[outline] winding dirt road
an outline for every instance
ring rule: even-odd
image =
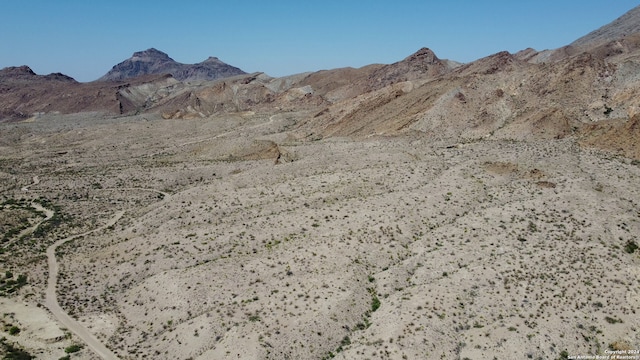
[[[38,176],[34,176],[33,179],[32,184],[30,184],[22,188],[20,189],[25,192],[29,191],[29,187],[39,184],[40,181]]]
[[[102,230],[114,225],[123,215],[125,211],[120,211],[113,216],[106,224],[90,231],[65,238],[56,242],[47,249],[46,253],[48,261],[49,273],[47,288],[46,293],[45,305],[60,322],[70,331],[80,338],[86,345],[103,359],[114,360],[119,358],[83,326],[78,322],[71,318],[61,307],[58,302],[56,292],[59,266],[57,262],[55,253],[57,248],[63,244],[74,239]]]
[[[58,302],[56,293],[58,274],[59,268],[55,254],[57,248],[67,242],[102,230],[114,225],[123,215],[125,211],[120,211],[113,216],[107,223],[95,229],[59,240],[49,247],[46,252],[48,262],[49,274],[46,293],[45,305],[60,322],[69,330],[77,336],[92,350],[103,359],[108,360],[114,360],[118,359],[117,355],[110,350],[99,340],[82,325],[69,316],[61,307]],[[166,202],[171,199],[171,194],[159,190],[146,188],[122,188],[118,189],[104,189],[107,190],[136,190],[154,192],[162,195],[162,201]],[[53,216],[53,211],[50,215]]]
[[[43,206],[36,202],[32,200],[31,206],[37,211],[39,211],[45,214],[45,218],[34,225],[28,228],[23,230],[16,236],[14,240],[4,244],[3,248],[8,248],[12,244],[17,241],[22,237],[32,233],[43,223],[51,219],[54,215],[54,211],[43,207]],[[20,189],[25,192],[29,191],[29,187],[36,185],[40,183],[39,176],[34,176],[31,184],[30,184]]]
[[[38,227],[43,223],[51,219],[54,215],[54,211],[43,207],[43,206],[36,202],[32,202],[31,205],[36,211],[39,211],[45,214],[45,218],[40,221],[32,226],[28,228],[23,230],[12,240],[3,245],[3,248],[7,248],[14,243],[21,239],[22,237],[35,232]]]

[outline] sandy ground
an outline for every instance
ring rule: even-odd
[[[3,200],[46,198],[65,218],[43,238],[25,237],[14,242],[2,256],[3,270],[29,274],[29,285],[1,303],[38,309],[55,334],[52,317],[36,304],[44,304],[47,270],[44,250],[58,240],[98,228],[120,211],[125,213],[115,225],[69,241],[58,248],[59,277],[57,298],[62,308],[122,359],[320,359],[334,356],[343,359],[485,358],[510,359],[523,356],[536,359],[603,353],[608,347],[639,349],[640,265],[639,252],[627,253],[628,244],[640,242],[640,168],[631,160],[577,147],[571,139],[534,142],[485,140],[466,144],[439,143],[418,135],[391,138],[373,137],[363,141],[339,138],[303,142],[291,130],[299,117],[298,113],[264,114],[244,113],[202,120],[163,120],[149,115],[111,119],[94,115],[48,116],[29,123],[2,125],[0,189]],[[36,331],[26,330],[11,339],[29,350],[41,349]],[[73,338],[47,344],[61,358],[65,342],[81,340]],[[15,316],[24,329],[38,329],[37,321]],[[73,358],[96,357],[87,347]]]
[[[24,347],[29,349],[30,353],[40,359],[59,359],[64,353],[64,347],[69,346],[71,344],[66,333],[58,325],[46,310],[29,303],[15,299],[5,297],[0,299],[0,307],[2,310],[2,320],[3,324],[11,324],[20,328],[20,333],[14,336],[3,333],[2,336],[6,337],[8,341],[13,343],[17,342]]]

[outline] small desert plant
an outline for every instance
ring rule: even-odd
[[[349,336],[345,336],[341,341],[341,342],[340,346],[336,349],[336,353],[338,353],[342,352],[344,347],[350,345],[351,343]]]
[[[78,344],[74,344],[65,348],[65,352],[69,354],[72,353],[74,353],[80,351],[82,348],[82,346]]]
[[[381,305],[381,303],[377,296],[375,289],[371,288],[369,288],[369,292],[370,292],[372,298],[371,307],[371,312],[376,312],[374,311],[378,310]]]
[[[8,333],[11,335],[15,335],[19,334],[21,330],[16,326],[14,325],[9,328]]]
[[[638,246],[636,242],[632,240],[628,240],[624,248],[625,252],[629,253],[630,254],[634,253],[638,248]]]
[[[36,358],[21,348],[14,344],[7,343],[4,337],[0,339],[0,351],[4,352],[3,360],[4,359],[30,360]]]
[[[618,319],[607,316],[606,318],[605,316],[605,321],[610,324],[622,323],[623,321],[620,319]]]

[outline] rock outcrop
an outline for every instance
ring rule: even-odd
[[[182,81],[213,80],[238,75],[245,74],[245,72],[238,68],[227,64],[214,57],[210,57],[205,61],[195,64],[186,64],[180,63],[172,59],[165,53],[153,48],[147,50],[134,53],[132,57],[116,65],[98,81],[119,81],[145,75],[170,74],[177,80]]]

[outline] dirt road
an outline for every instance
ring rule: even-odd
[[[36,231],[37,228],[43,223],[51,219],[54,215],[54,211],[43,207],[43,206],[36,202],[32,202],[31,205],[32,208],[45,214],[45,218],[40,221],[32,226],[28,228],[23,230],[12,240],[3,245],[3,248],[7,248],[17,241],[23,237]]]
[[[58,273],[59,269],[55,253],[57,248],[63,244],[74,239],[102,230],[114,225],[123,215],[125,211],[120,211],[113,216],[107,223],[100,227],[84,233],[75,235],[59,240],[48,248],[46,253],[48,261],[49,273],[46,295],[45,305],[52,313],[66,328],[77,336],[92,350],[97,354],[104,359],[118,359],[118,357],[83,326],[68,315],[60,306],[58,302],[56,292]]]

